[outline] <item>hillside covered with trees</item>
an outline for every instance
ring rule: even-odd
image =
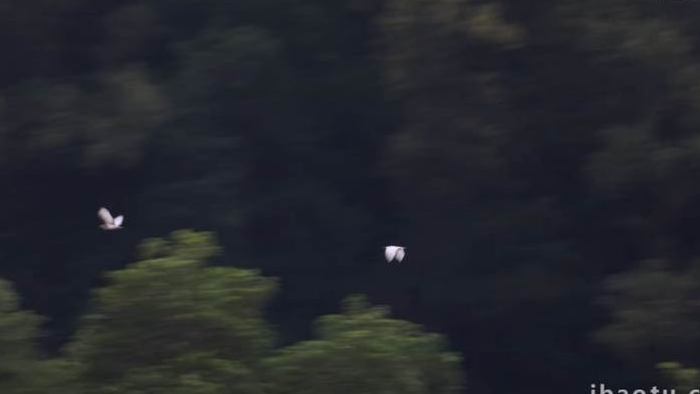
[[[700,230],[700,1],[341,0],[23,1],[0,1],[0,290],[0,393],[157,393],[196,394],[253,393],[588,393],[592,383],[631,388],[662,383],[697,388],[700,379]],[[95,213],[102,205],[126,216],[124,230],[100,231]],[[407,258],[400,264],[386,264],[382,248],[390,243],[406,246]]]

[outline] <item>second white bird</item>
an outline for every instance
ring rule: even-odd
[[[400,246],[395,246],[391,245],[393,246],[386,246],[385,249],[385,257],[388,263],[394,260],[396,260],[397,262],[401,262],[405,255],[405,248]]]

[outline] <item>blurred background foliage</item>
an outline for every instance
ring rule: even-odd
[[[0,387],[2,393],[66,393],[403,392],[555,393],[589,389],[591,383],[636,387],[666,380],[688,388],[696,383],[700,290],[698,286],[700,195],[700,30],[698,2],[631,1],[395,0],[85,1],[8,0],[0,3],[0,183]],[[102,205],[126,216],[124,231],[105,233],[98,230],[95,212]],[[395,243],[407,246],[407,260],[399,266],[384,263],[381,247]],[[390,305],[394,318],[370,304]],[[447,338],[426,334],[409,320]],[[335,316],[343,299],[348,307]]]

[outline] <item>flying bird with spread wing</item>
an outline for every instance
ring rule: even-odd
[[[398,262],[402,261],[405,255],[405,248],[400,246],[390,246],[385,246],[385,257],[388,263],[394,260]]]
[[[104,222],[99,227],[105,230],[114,230],[121,229],[124,218],[124,216],[120,215],[114,218],[112,216],[110,211],[103,207],[98,210],[97,216]]]

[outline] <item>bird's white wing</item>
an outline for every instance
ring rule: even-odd
[[[122,222],[123,224],[124,216],[122,215],[120,215],[115,218],[114,219],[114,224],[117,226],[121,226]]]
[[[385,248],[385,257],[387,261],[387,262],[391,262],[394,258],[396,254],[397,250],[397,247],[393,246],[388,246],[386,247]]]
[[[405,255],[405,249],[401,247],[402,248],[397,248],[396,253],[396,259],[399,261],[397,262],[401,262]]]
[[[105,224],[109,224],[113,223],[114,219],[113,219],[111,214],[110,213],[106,208],[103,207],[98,210],[98,216]]]

